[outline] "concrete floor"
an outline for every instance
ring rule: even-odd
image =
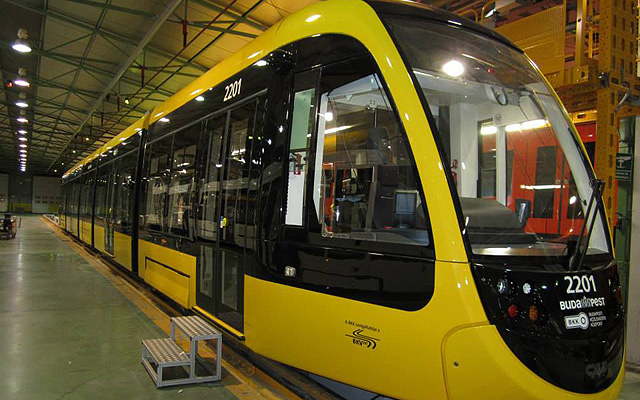
[[[0,400],[25,399],[165,399],[178,397],[182,400],[198,399],[273,398],[281,397],[268,392],[263,398],[264,390],[255,391],[256,384],[243,382],[225,370],[222,382],[171,388],[157,389],[140,363],[140,340],[144,338],[167,337],[156,318],[152,320],[84,257],[67,243],[70,239],[57,234],[40,217],[24,217],[16,239],[0,241],[0,353]],[[640,374],[628,373],[620,400],[640,399]]]
[[[197,399],[233,399],[237,398],[225,386],[237,384],[235,378],[226,373],[222,383],[204,384],[157,390],[140,362],[141,339],[168,336],[158,326],[117,290],[111,282],[102,275],[62,239],[39,217],[24,217],[16,240],[0,240],[0,351],[0,398],[5,400],[22,399],[161,399],[174,398],[180,393],[180,400]]]
[[[625,383],[622,391],[619,397],[619,400],[640,400],[640,374],[628,371],[627,372],[625,378]]]

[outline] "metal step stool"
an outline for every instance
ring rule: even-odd
[[[158,387],[215,381],[221,380],[222,340],[222,334],[198,316],[188,316],[171,318],[171,338],[142,340],[142,362],[145,367]],[[202,359],[198,354],[198,341],[216,340],[216,367],[214,372]],[[164,380],[162,375],[163,369],[168,367],[179,367],[183,369],[188,366],[189,377]],[[189,338],[190,350],[188,354],[175,342],[177,330],[182,332]],[[203,376],[197,376],[196,371],[197,361],[211,374]],[[152,364],[158,365],[155,371]]]
[[[163,381],[163,372],[164,368],[173,367],[187,367],[191,365],[190,357],[170,338],[164,338],[162,339],[148,339],[142,341],[142,363],[147,370],[158,387],[166,386],[185,383],[185,379],[176,379],[168,381]],[[152,364],[157,365],[154,370]]]

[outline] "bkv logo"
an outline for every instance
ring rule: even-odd
[[[377,347],[377,343],[379,339],[364,335],[361,333],[365,330],[361,329],[356,329],[352,334],[348,334],[344,335],[352,338],[353,344],[361,346],[372,349],[374,349]]]
[[[569,316],[564,316],[565,325],[566,329],[572,329],[579,328],[584,330],[589,328],[589,319],[586,313],[582,312],[577,315]]]

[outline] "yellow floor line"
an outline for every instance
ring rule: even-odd
[[[224,385],[224,387],[239,399],[301,399],[288,389],[260,370],[243,357],[239,355],[227,346],[223,346],[224,357],[222,363],[224,369],[241,383]],[[114,287],[135,305],[169,336],[170,332],[170,316],[142,291],[136,287],[120,274],[125,274],[116,271],[104,261],[64,234],[59,227],[45,217],[41,217],[58,237],[63,240],[84,259],[111,282]],[[206,358],[215,358],[215,351],[207,346],[201,346],[200,355]],[[179,343],[185,348],[185,342],[179,339]]]

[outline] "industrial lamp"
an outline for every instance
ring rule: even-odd
[[[30,87],[30,82],[24,77],[28,74],[25,68],[19,68],[18,73],[19,77],[14,80],[13,83],[18,86],[23,87]]]
[[[28,29],[20,28],[17,35],[18,39],[12,43],[12,48],[17,51],[23,53],[28,53],[32,51],[31,45],[28,40],[29,36]]]

